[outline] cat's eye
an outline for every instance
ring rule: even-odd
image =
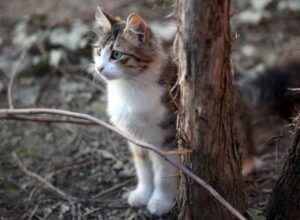
[[[97,55],[100,56],[101,54],[101,48],[100,47],[96,49]]]
[[[114,51],[116,50],[112,51],[111,55],[111,59],[117,60],[121,58],[123,54],[122,52],[118,51]]]

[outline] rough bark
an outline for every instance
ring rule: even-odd
[[[281,174],[274,187],[272,195],[267,210],[267,220],[300,220],[300,131],[299,124],[300,126],[300,121],[298,118],[298,122],[291,146],[290,144],[289,152],[285,161]]]
[[[229,0],[195,0],[185,1],[177,0],[177,7],[179,18],[179,29],[177,39],[179,54],[179,75],[180,95],[179,134],[181,138],[183,147],[192,149],[193,153],[182,160],[187,165],[198,175],[210,184],[229,202],[243,214],[245,210],[245,203],[242,188],[240,157],[237,147],[237,143],[233,126],[234,105],[233,90],[230,68],[230,45]],[[179,219],[210,219],[217,220],[236,219],[208,193],[188,178],[183,177],[181,182],[179,198],[180,204],[180,212]]]

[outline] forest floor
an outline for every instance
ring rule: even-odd
[[[117,219],[159,219],[152,216],[145,210],[132,208],[126,203],[126,195],[133,188],[136,181],[132,161],[125,141],[115,134],[101,127],[66,124],[54,124],[0,120],[0,220],[45,219],[53,220],[62,219]],[[11,0],[0,2],[0,108],[8,108],[6,90],[14,68],[19,63],[22,67],[17,76],[13,85],[12,97],[15,108],[43,107],[69,110],[93,115],[107,121],[105,85],[88,72],[92,59],[88,42],[77,37],[87,29],[91,29],[98,0],[87,0],[83,5],[81,0],[49,0],[45,1],[31,0],[25,1]],[[239,71],[246,73],[259,70],[267,64],[274,62],[285,54],[300,52],[300,20],[299,11],[290,9],[280,10],[271,4],[259,10],[249,3],[247,4],[235,3],[232,10],[239,12],[232,18],[232,32],[237,34],[232,46],[232,58]],[[288,147],[289,136],[270,144],[268,152],[264,155],[265,165],[261,170],[246,177],[244,182],[248,208],[259,214],[263,212],[270,196],[273,185],[280,171],[281,164]],[[105,0],[100,3],[115,15],[125,18],[131,12],[140,12],[146,21],[156,24],[171,21],[165,16],[172,12],[170,1],[136,1],[132,0],[118,1]],[[14,151],[21,162],[31,173],[36,173],[63,192],[65,196],[60,195],[39,182],[23,171],[17,161],[12,156]],[[160,219],[176,219],[175,216],[167,215]],[[254,16],[262,17],[258,22],[253,21]],[[70,203],[69,197],[75,198]],[[247,11],[253,14],[247,16]]]

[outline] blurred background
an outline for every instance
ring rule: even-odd
[[[100,127],[65,124],[54,124],[0,120],[0,219],[18,220],[25,219],[112,219],[149,219],[153,218],[145,211],[131,208],[126,203],[126,194],[133,187],[135,180],[133,166],[125,141],[114,134]],[[12,90],[12,99],[15,108],[44,107],[62,109],[91,114],[106,121],[105,86],[92,72],[91,44],[95,39],[94,31],[98,28],[94,21],[94,14],[98,4],[113,15],[126,19],[129,13],[138,12],[161,38],[166,49],[170,49],[176,32],[176,17],[172,16],[174,2],[170,0],[143,1],[133,0],[110,1],[106,0],[25,0],[0,0],[0,108],[8,108],[6,95],[9,82],[14,79]],[[237,70],[244,74],[259,71],[286,55],[300,53],[300,0],[232,0],[232,31],[234,37],[232,43],[232,58]],[[278,174],[281,161],[286,148],[275,149],[273,145],[273,149],[267,157],[269,165],[261,173],[252,175],[245,180],[249,209],[251,213],[261,213],[267,203],[275,179]],[[66,194],[75,198],[74,202],[70,202],[64,197],[51,190],[22,171],[16,160],[11,157],[14,151],[24,167],[44,178]],[[177,219],[173,216],[167,216],[161,219]]]

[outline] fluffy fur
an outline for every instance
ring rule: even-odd
[[[239,132],[239,137],[242,143],[243,149],[243,174],[246,175],[252,171],[261,167],[263,163],[258,157],[271,149],[269,146],[272,142],[272,138],[280,135],[287,129],[283,129],[299,111],[300,101],[299,92],[292,90],[300,87],[300,56],[291,56],[284,59],[276,65],[268,68],[264,71],[253,74],[248,74],[245,76],[238,76],[236,83],[242,96],[237,102],[238,116],[236,124]]]

